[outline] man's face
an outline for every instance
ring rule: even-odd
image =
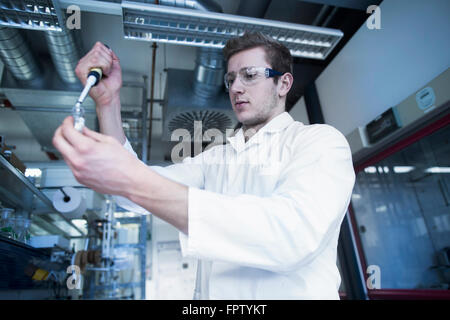
[[[274,82],[273,78],[262,78],[250,86],[243,84],[240,78],[237,76],[229,89],[229,95],[232,106],[237,118],[244,126],[249,127],[260,124],[264,124],[271,120],[275,114],[279,113],[279,98],[277,90],[278,86]],[[228,73],[233,72],[238,75],[240,69],[246,67],[262,67],[271,68],[268,62],[267,63],[264,49],[260,47],[254,48],[242,51],[232,56],[228,62]]]

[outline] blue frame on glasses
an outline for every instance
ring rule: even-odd
[[[243,69],[250,68],[264,69],[264,76],[267,78],[278,76],[282,76],[284,74],[280,72],[272,69],[271,68],[257,67],[243,67],[239,72]],[[228,90],[229,89],[229,85],[227,82],[226,78],[228,73],[227,72],[224,76],[224,80],[225,86]]]
[[[265,74],[266,78],[278,76],[282,76],[284,74],[282,73],[277,71],[270,68],[265,68]]]

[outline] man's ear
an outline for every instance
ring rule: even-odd
[[[286,96],[290,90],[293,84],[293,77],[291,73],[286,73],[281,76],[280,77],[278,83],[278,93],[280,97]]]

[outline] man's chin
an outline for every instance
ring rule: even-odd
[[[240,121],[244,127],[252,127],[259,124],[260,123],[259,119],[252,118],[248,118],[241,121]]]
[[[249,113],[245,111],[238,114],[237,113],[237,118],[239,122],[245,125],[250,125],[254,122],[255,122],[254,116],[253,116]]]

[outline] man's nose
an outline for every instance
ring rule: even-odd
[[[230,88],[230,91],[233,93],[241,93],[245,91],[245,87],[242,82],[241,83],[240,77],[236,77],[236,78],[233,82]]]

